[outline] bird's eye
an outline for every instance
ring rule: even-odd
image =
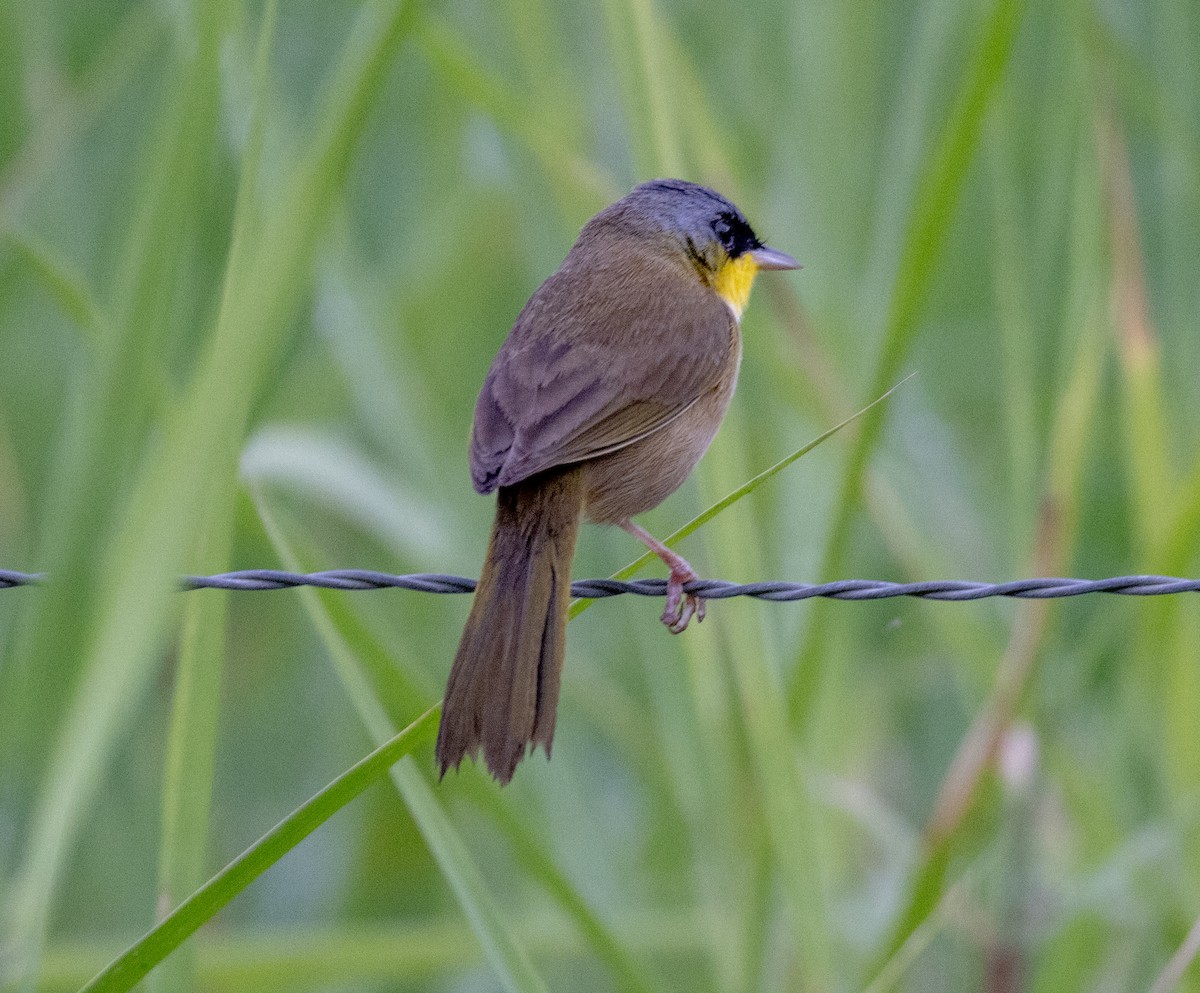
[[[716,220],[713,226],[713,231],[721,245],[730,253],[734,246],[734,235],[733,228],[729,220],[722,216]]]

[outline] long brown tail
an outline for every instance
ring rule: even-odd
[[[551,751],[564,652],[571,565],[583,502],[582,468],[552,470],[498,491],[496,518],[483,569],[447,684],[435,755],[442,774],[482,748],[490,772],[501,784],[509,782],[528,745],[542,745],[548,757]]]

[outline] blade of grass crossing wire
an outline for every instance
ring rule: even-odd
[[[467,850],[426,785],[420,773],[410,763],[405,774],[399,766],[392,771],[392,779],[457,898],[490,963],[509,991],[537,991],[545,988],[523,948],[517,942]],[[392,722],[350,647],[314,590],[300,590],[302,603],[331,656],[343,687],[372,738],[383,740],[391,733]],[[264,525],[283,562],[291,568],[298,565],[282,532],[272,518],[261,494],[255,499]]]
[[[281,821],[174,910],[167,917],[84,986],[80,993],[123,993],[134,986],[196,930],[212,918],[237,895],[332,816],[364,792],[400,760],[434,740],[440,707],[435,706],[342,774]]]
[[[457,897],[493,968],[511,990],[541,989],[541,982],[521,945],[517,942],[467,850],[457,835],[446,843],[436,845],[429,839],[432,832],[455,832],[440,810],[430,815],[429,803],[438,804],[432,796],[416,810],[409,804],[411,780],[399,777],[397,769],[392,778]],[[507,834],[533,876],[575,922],[593,952],[621,978],[625,989],[644,990],[648,987],[633,962],[557,866],[545,854],[545,846],[533,840],[492,793],[477,799]],[[390,733],[391,721],[352,647],[352,635],[329,609],[330,594],[321,595],[310,588],[299,591],[305,609],[330,653],[340,678],[369,733],[377,739]],[[255,503],[267,533],[286,568],[297,569],[301,566],[262,494],[255,492]],[[419,771],[412,773],[424,783]]]
[[[684,46],[664,26],[663,39],[670,48],[681,90],[690,94],[679,110],[689,122],[686,132],[692,157],[703,164],[702,174],[721,177],[719,188],[733,185],[733,170],[710,104],[704,98],[704,85]],[[869,510],[895,555],[913,576],[947,574],[938,549],[921,540],[919,534],[904,517],[904,511],[891,488],[880,478],[872,478],[869,471],[866,478],[866,497]],[[938,613],[934,619],[944,638],[965,658],[979,658],[987,637],[960,614]],[[827,400],[840,395],[840,388],[828,358],[819,364],[825,374],[817,384],[793,373],[804,394],[817,388]],[[778,293],[790,301],[787,284],[775,283],[763,288]],[[810,356],[822,347],[816,340],[805,340],[804,347]],[[826,413],[841,404],[823,403]]]
[[[702,174],[721,178],[717,185],[721,188],[733,185],[733,169],[714,114],[704,95],[705,86],[684,45],[663,25],[663,42],[669,46],[680,88],[689,97],[678,110],[688,120],[689,154],[703,164]],[[866,478],[866,496],[868,508],[894,554],[913,576],[947,574],[937,547],[930,547],[904,517],[898,498],[881,478],[872,478],[869,471]],[[938,613],[934,619],[944,638],[966,658],[981,658],[980,648],[986,643],[986,634],[973,626],[960,614]],[[826,400],[840,396],[841,391],[831,362],[827,358],[818,364],[825,374],[817,384],[793,373],[804,394],[818,388]],[[791,302],[789,286],[773,282],[766,290],[781,294]],[[816,340],[805,340],[804,347],[810,356],[822,347]],[[836,409],[841,404],[825,402],[823,406],[826,412]],[[794,312],[789,319],[797,320]]]
[[[664,544],[674,547],[681,541],[728,508],[753,492],[777,474],[865,414],[886,399],[916,373],[906,377],[878,397],[868,405],[799,448],[772,466],[755,476],[678,529],[664,540]],[[629,579],[647,565],[659,560],[653,552],[647,552],[612,575],[612,579]],[[572,618],[589,608],[595,601],[591,599],[581,598],[572,603],[570,614]]]
[[[948,121],[931,153],[915,194],[907,236],[900,257],[881,351],[874,374],[875,392],[883,389],[897,374],[918,329],[917,321],[939,256],[948,234],[952,215],[976,149],[987,108],[1012,51],[1025,0],[996,0],[981,30]],[[885,413],[879,408],[867,418],[854,444],[835,506],[835,515],[820,576],[824,581],[834,577],[844,566],[868,461],[882,433]],[[789,707],[794,726],[803,726],[820,686],[823,668],[840,656],[829,650],[828,639],[832,615],[826,604],[815,605],[804,651],[788,688]]]
[[[819,891],[793,856],[797,825],[802,824],[810,832],[814,829],[801,814],[807,806],[794,773],[791,748],[783,712],[776,713],[776,721],[770,721],[769,680],[759,678],[763,674],[739,671],[739,684],[750,697],[743,697],[747,712],[752,716],[750,729],[755,745],[757,776],[767,808],[768,833],[773,840],[781,865],[794,870],[785,874],[789,882],[788,892],[807,944],[807,964],[817,972],[829,972],[828,941],[822,939],[821,914],[813,907],[813,895]],[[878,397],[875,401],[734,490],[666,539],[668,546],[674,545],[760,486],[876,405],[883,402],[910,376]],[[657,557],[647,553],[615,574],[614,578],[628,578]],[[575,617],[590,605],[591,600],[579,600],[572,604],[570,616]],[[736,657],[761,659],[766,656],[760,651],[738,650]],[[696,838],[701,843],[710,833],[706,826]],[[749,639],[754,629],[748,629],[743,634]]]

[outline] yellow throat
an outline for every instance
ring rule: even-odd
[[[726,262],[715,275],[712,282],[712,287],[725,301],[732,311],[736,319],[740,319],[748,301],[755,276],[759,269],[758,265],[748,252]]]

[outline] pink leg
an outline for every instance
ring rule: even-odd
[[[644,544],[660,558],[670,570],[666,605],[661,620],[672,632],[678,634],[685,630],[693,615],[701,623],[705,616],[705,601],[696,594],[684,594],[683,585],[698,578],[686,560],[659,541],[641,527],[627,519],[619,525]]]

